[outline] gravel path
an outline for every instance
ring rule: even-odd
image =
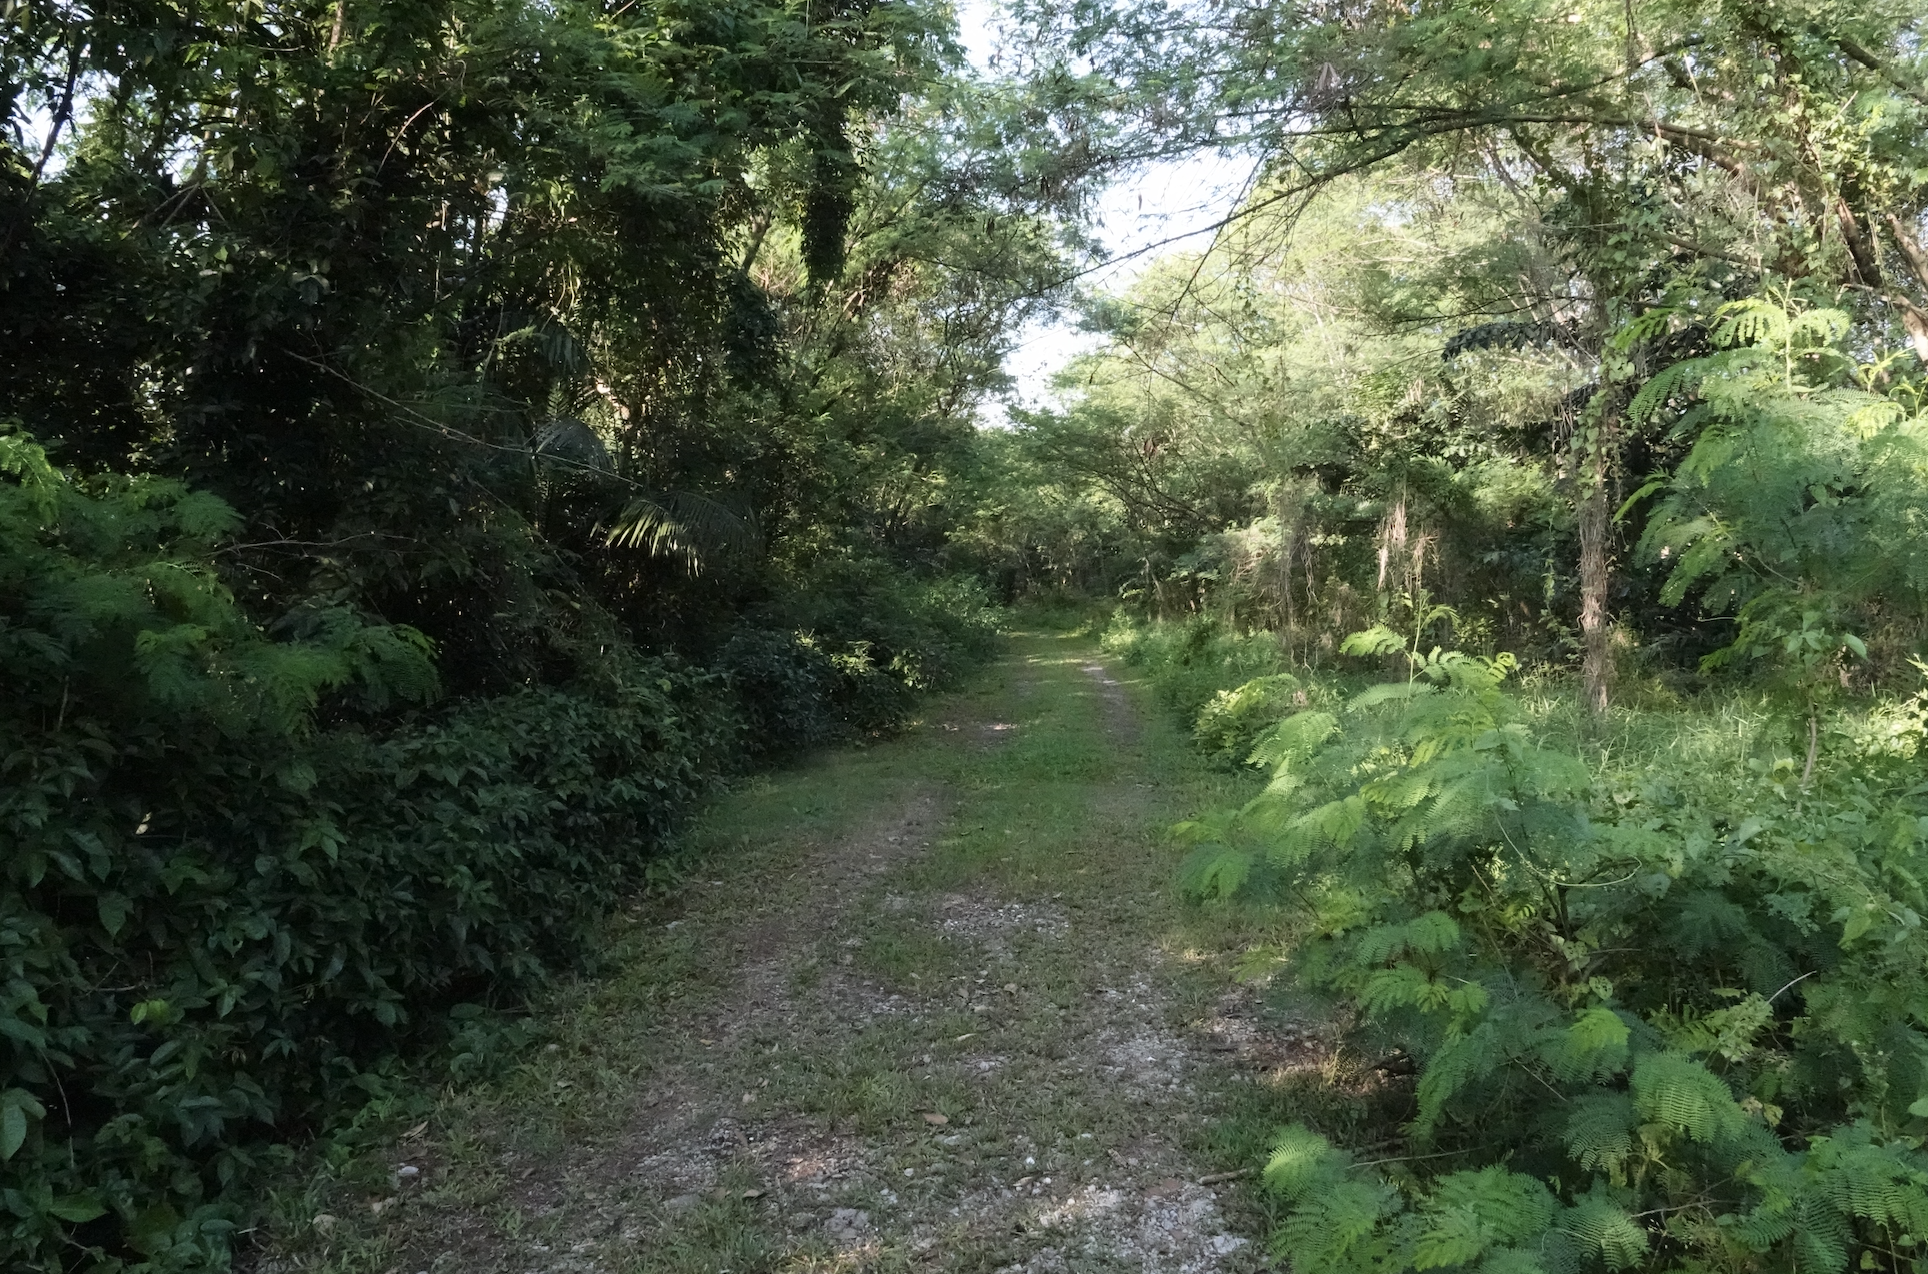
[[[1139,1271],[1184,1274],[1264,1268],[1250,1185],[1214,1146],[1213,1128],[1272,1084],[1327,1064],[1317,1032],[1267,1020],[1216,955],[1187,945],[1162,828],[1212,784],[1174,735],[1143,716],[1118,674],[1084,649],[1038,637],[1021,643],[979,691],[950,700],[908,736],[762,780],[707,820],[709,879],[629,913],[611,934],[610,973],[567,990],[541,1015],[549,1042],[495,1083],[447,1095],[441,1116],[393,1147],[390,1179],[359,1195],[339,1187],[326,1215],[295,1226],[259,1268],[449,1274],[617,1274],[632,1271]]]

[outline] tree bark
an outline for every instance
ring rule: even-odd
[[[1594,715],[1603,715],[1609,706],[1612,675],[1612,660],[1607,602],[1610,574],[1608,547],[1610,524],[1606,453],[1603,439],[1588,457],[1581,475],[1577,502],[1580,560],[1582,663],[1583,693],[1587,709]]]

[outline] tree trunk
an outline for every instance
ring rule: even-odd
[[[1607,540],[1610,532],[1606,453],[1604,445],[1597,445],[1580,477],[1577,514],[1579,530],[1583,693],[1587,709],[1594,715],[1604,714],[1609,706],[1612,669],[1607,600],[1610,577]]]

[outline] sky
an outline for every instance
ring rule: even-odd
[[[1122,290],[1157,254],[1130,255],[1162,240],[1199,232],[1190,244],[1204,244],[1208,229],[1230,212],[1251,172],[1251,161],[1213,152],[1185,159],[1147,164],[1116,179],[1097,201],[1096,230],[1114,263],[1087,276],[1083,283],[1094,290]],[[1071,359],[1102,344],[1094,334],[1078,331],[1073,315],[1031,323],[1021,330],[1004,366],[1016,383],[1010,397],[1014,405],[1037,406],[1055,402],[1049,379]],[[987,74],[996,49],[998,0],[956,0],[960,39],[976,69]],[[1003,404],[989,404],[982,415],[985,425],[1000,426],[1008,421]]]

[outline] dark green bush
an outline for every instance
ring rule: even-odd
[[[759,750],[777,755],[823,744],[836,739],[844,728],[832,710],[832,700],[840,674],[830,655],[805,634],[746,628],[734,634],[719,654],[718,666],[737,690],[754,744]]]
[[[729,676],[742,703],[751,748],[762,753],[782,753],[891,729],[910,711],[916,694],[950,685],[987,651],[995,626],[994,612],[976,581],[951,579],[927,583],[908,582],[887,570],[849,561],[822,567],[798,594],[764,620],[772,626],[740,629],[719,652],[718,668]]]
[[[578,956],[588,925],[664,845],[672,821],[734,759],[742,732],[723,678],[632,656],[610,656],[593,680],[394,716],[434,688],[429,652],[415,635],[339,612],[299,617],[302,639],[272,640],[247,620],[207,565],[211,544],[232,522],[225,506],[168,482],[120,479],[76,486],[22,438],[0,436],[0,462],[20,480],[0,483],[0,820],[7,850],[0,892],[0,1260],[10,1269],[204,1268],[223,1263],[237,1186],[291,1137],[362,1095],[356,1079],[391,1056],[430,1044],[456,1004],[509,999]],[[314,728],[317,705],[336,723]]]

